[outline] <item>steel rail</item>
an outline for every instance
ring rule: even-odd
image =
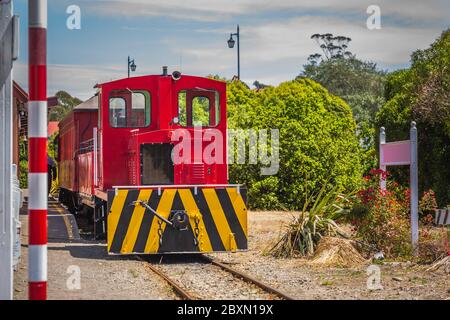
[[[294,298],[272,287],[267,285],[256,279],[242,272],[232,268],[228,266],[221,262],[219,262],[212,258],[204,255],[201,255],[202,258],[212,264],[221,268],[246,282],[253,284],[267,292],[274,294],[281,298],[285,300],[295,300]]]
[[[190,293],[186,290],[184,289],[176,282],[169,277],[163,272],[157,268],[152,265],[152,263],[139,256],[135,256],[141,261],[146,262],[147,267],[152,271],[165,280],[173,289],[175,293],[183,299],[186,300],[196,300],[196,298]]]
[[[244,273],[230,267],[210,257],[203,255],[199,255],[198,257],[207,262],[211,264],[221,268],[221,269],[246,282],[254,285],[258,287],[264,291],[268,293],[273,294],[284,300],[295,300],[294,298],[284,293],[279,290],[272,287]],[[148,267],[155,273],[166,281],[174,290],[177,295],[186,300],[197,300],[196,296],[180,286],[177,282],[168,277],[164,272],[153,266],[151,262],[145,259],[140,256],[135,256],[141,261],[146,262]]]

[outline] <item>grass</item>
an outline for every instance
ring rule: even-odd
[[[306,196],[302,210],[287,226],[286,231],[267,252],[275,257],[284,258],[292,257],[297,255],[304,256],[310,256],[314,254],[318,241],[324,236],[335,236],[340,233],[339,228],[335,221],[343,216],[349,210],[348,206],[350,202],[349,198],[355,194],[353,192],[346,195],[339,193],[337,185],[327,192],[325,183],[317,195]]]

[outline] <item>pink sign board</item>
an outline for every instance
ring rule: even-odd
[[[382,144],[380,145],[381,151],[381,165],[385,166],[394,165],[408,165],[411,163],[410,158],[411,157],[410,152],[411,144],[409,140],[401,141]]]

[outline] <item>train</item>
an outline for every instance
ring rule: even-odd
[[[59,201],[73,213],[88,212],[91,218],[94,236],[98,239],[106,238],[108,254],[139,254],[229,252],[247,249],[247,191],[244,185],[228,183],[228,155],[226,82],[197,76],[184,75],[177,71],[169,74],[165,66],[161,74],[125,78],[95,85],[96,95],[75,107],[59,124],[59,136],[55,139],[58,167],[59,191]]]

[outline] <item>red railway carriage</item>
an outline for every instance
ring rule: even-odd
[[[163,72],[163,74],[129,78],[96,85],[97,95],[76,107],[60,124],[60,135],[59,140],[60,200],[74,212],[89,208],[93,218],[94,232],[97,237],[107,234],[108,252],[119,254],[143,253],[231,251],[247,248],[246,190],[241,185],[228,185],[227,147],[226,83],[206,78]]]
[[[79,192],[87,195],[91,195],[93,191],[92,186],[86,179],[86,175],[79,172],[92,172],[86,159],[89,155],[88,150],[84,146],[88,143],[93,140],[93,130],[98,124],[98,106],[96,97],[94,97],[75,107],[73,111],[68,114],[65,119],[58,124],[59,128],[59,144],[58,148],[59,176],[60,195],[59,199],[73,210],[80,205],[76,196]]]

